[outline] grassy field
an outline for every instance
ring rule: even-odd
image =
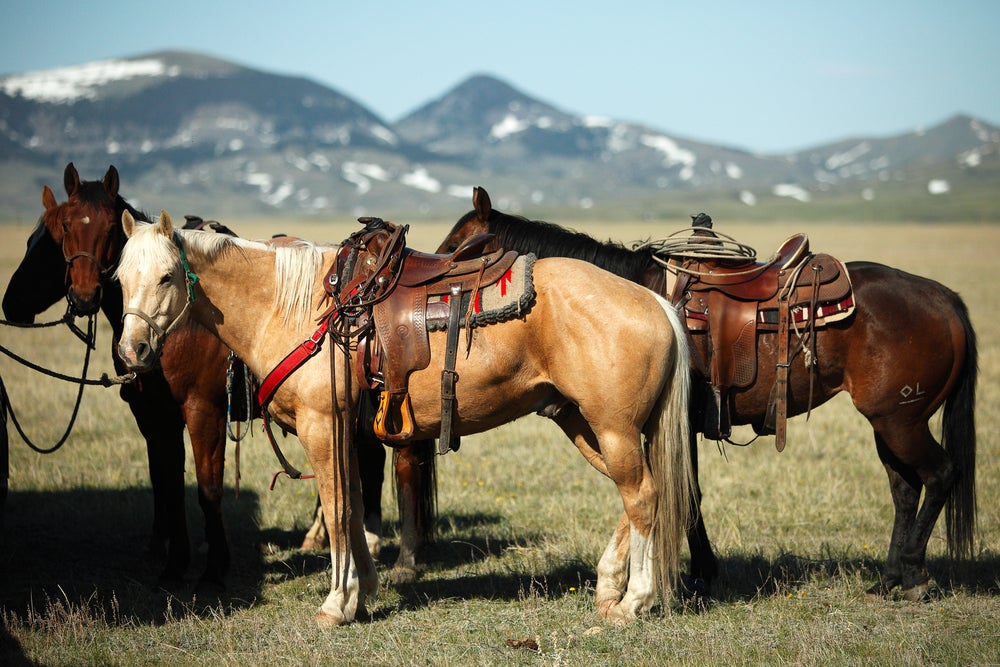
[[[71,439],[55,454],[41,455],[27,449],[10,425],[10,482],[0,546],[0,664],[76,665],[417,664],[453,665],[734,664],[999,664],[1000,647],[1000,415],[993,405],[1000,394],[1000,295],[994,267],[1000,248],[1000,226],[957,224],[948,226],[809,224],[811,247],[848,259],[872,259],[935,278],[961,292],[979,335],[978,454],[979,537],[975,562],[954,563],[946,555],[942,520],[930,542],[929,563],[936,588],[933,602],[867,601],[862,593],[876,581],[887,547],[892,517],[889,489],[866,423],[844,395],[790,425],[787,450],[778,455],[769,437],[744,448],[701,442],[704,517],[723,567],[711,609],[699,614],[676,607],[621,628],[606,626],[596,616],[593,601],[596,562],[621,510],[614,486],[591,469],[552,424],[531,416],[495,431],[464,439],[462,449],[439,459],[439,540],[429,553],[426,574],[414,584],[392,588],[384,578],[370,618],[333,631],[319,631],[310,621],[329,588],[329,557],[297,550],[317,495],[311,482],[280,480],[272,492],[267,487],[279,467],[258,428],[240,447],[240,495],[233,493],[235,450],[229,449],[225,512],[235,563],[225,592],[197,590],[195,580],[203,555],[196,554],[189,584],[168,592],[154,585],[159,564],[144,553],[152,511],[144,446],[130,414],[114,389],[88,388]],[[39,444],[51,444],[65,429],[75,393],[73,386],[40,376],[3,357],[0,370],[21,423]],[[79,373],[85,350],[64,328],[24,331],[3,327],[0,344],[63,373]],[[338,241],[358,227],[355,223],[227,223],[243,236],[262,237],[280,231],[322,241]],[[755,248],[763,258],[800,225],[716,225]],[[24,249],[28,226],[0,224],[0,283],[5,286]],[[676,229],[637,224],[585,224],[579,230],[624,241],[663,237]],[[383,492],[389,530],[379,564],[384,575],[397,555],[396,514],[389,485]],[[411,246],[432,250],[450,225],[419,223],[410,232]],[[90,377],[111,372],[109,328],[102,322]],[[188,470],[188,521],[197,542],[202,530],[193,470]],[[306,466],[302,449],[292,440],[283,448],[295,465]],[[61,316],[60,305],[41,319]]]

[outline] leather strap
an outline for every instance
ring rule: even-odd
[[[438,445],[438,454],[445,454],[456,447],[452,447],[452,431],[454,411],[455,395],[454,387],[459,375],[454,371],[456,365],[462,295],[461,288],[457,286],[452,286],[449,298],[449,317],[446,344],[446,350],[444,366],[441,377],[441,399],[442,403],[441,420],[441,428]],[[471,297],[475,300],[475,292]]]
[[[293,479],[307,478],[312,476],[305,476],[288,461],[279,447],[270,427],[270,421],[267,407],[276,392],[283,382],[297,369],[318,352],[329,327],[330,318],[325,318],[313,334],[290,353],[264,378],[258,391],[258,399],[261,409],[261,415],[265,431],[276,457],[283,468],[283,472]],[[277,477],[277,473],[271,483],[272,490]]]
[[[783,451],[786,441],[787,411],[787,390],[789,367],[789,302],[787,298],[782,298],[779,303],[778,358],[776,368],[776,376],[773,394],[775,417],[775,445],[778,452]]]

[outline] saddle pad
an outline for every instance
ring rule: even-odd
[[[481,287],[475,294],[476,299],[469,322],[469,327],[480,327],[517,318],[529,311],[535,297],[532,276],[532,272],[535,255],[529,254],[519,256],[507,271],[493,284]],[[426,322],[428,331],[440,331],[447,329],[448,313],[448,295],[428,301]],[[462,297],[460,326],[464,327],[472,292],[465,292]]]

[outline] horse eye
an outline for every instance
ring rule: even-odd
[[[166,274],[160,278],[159,285],[161,286],[169,284],[171,279],[171,275],[170,274]]]

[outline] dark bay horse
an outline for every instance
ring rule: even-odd
[[[150,551],[167,556],[160,580],[180,581],[190,562],[191,550],[185,514],[184,485],[184,427],[189,431],[198,483],[198,500],[203,512],[208,555],[202,581],[221,585],[231,560],[221,511],[226,441],[228,349],[204,329],[192,324],[177,331],[164,351],[160,366],[143,373],[133,383],[121,385],[121,398],[126,401],[146,442],[154,506]],[[13,275],[3,296],[3,310],[8,320],[26,323],[64,297],[76,315],[88,315],[102,310],[113,330],[111,350],[117,372],[127,372],[115,351],[122,331],[123,304],[120,284],[113,276],[125,239],[120,222],[124,211],[143,221],[147,216],[130,206],[119,193],[119,173],[112,165],[101,181],[82,181],[72,162],[63,172],[67,201],[60,204],[49,186],[43,188],[42,201],[44,208],[41,223],[29,240],[25,256]]]
[[[952,556],[964,559],[972,554],[975,526],[975,475],[976,437],[974,417],[977,364],[976,338],[965,304],[957,294],[937,282],[876,263],[858,261],[847,263],[854,289],[856,310],[851,318],[816,330],[816,368],[812,386],[804,364],[794,364],[790,373],[788,417],[800,414],[847,390],[856,409],[867,418],[873,429],[877,454],[887,474],[896,513],[882,580],[867,592],[882,597],[899,586],[905,599],[918,600],[927,596],[926,547],[939,514],[945,509],[947,544]],[[549,256],[569,256],[583,259],[665,295],[667,282],[662,265],[654,261],[651,249],[630,250],[616,243],[602,243],[586,235],[494,210],[485,189],[474,189],[474,209],[459,220],[437,251],[449,252],[467,238],[486,231],[497,235],[492,246]],[[775,376],[777,333],[757,334],[758,375],[750,387],[730,392],[729,406],[733,424],[751,424],[761,433]],[[689,533],[692,578],[709,581],[716,575],[718,567],[699,511]],[[942,445],[931,434],[928,420],[943,406]],[[694,343],[707,359],[706,336],[695,336]],[[697,461],[696,443],[692,441],[692,460]]]
[[[603,619],[624,622],[652,608],[658,587],[669,600],[678,574],[680,542],[688,518],[693,470],[689,462],[688,405],[690,374],[686,335],[676,310],[662,297],[587,263],[569,258],[518,258],[532,297],[503,321],[468,329],[467,347],[453,369],[462,379],[455,386],[454,434],[480,433],[534,412],[553,419],[593,467],[617,484],[624,510],[597,567],[596,606]],[[339,334],[346,312],[368,307],[404,284],[401,274],[364,284],[385,287],[383,295],[352,291],[316,323],[316,306],[327,301],[324,283],[342,248],[301,244],[278,247],[227,236],[175,229],[165,211],[156,224],[138,225],[127,212],[122,220],[128,239],[116,274],[121,281],[126,315],[118,353],[131,368],[142,371],[154,367],[163,348],[186,319],[194,319],[231,347],[267,385],[274,369],[285,369],[265,400],[274,422],[298,435],[315,473],[331,544],[331,588],[315,620],[324,627],[352,621],[378,586],[374,564],[364,542],[356,449],[350,446],[354,409],[363,391],[351,367],[355,362]],[[428,361],[408,374],[406,393],[413,438],[435,438],[442,428],[442,375],[446,366],[447,332],[425,332]],[[378,264],[382,251],[365,240],[350,247],[361,267]],[[336,283],[359,285],[347,272]],[[373,312],[378,327],[382,310]]]

